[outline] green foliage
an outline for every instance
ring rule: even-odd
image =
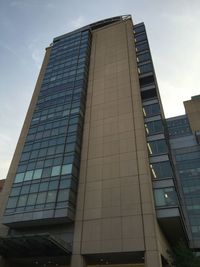
[[[174,267],[200,267],[200,259],[186,246],[185,242],[181,241],[179,241],[176,246],[175,245],[172,249],[172,251],[168,252],[171,260],[171,266]]]

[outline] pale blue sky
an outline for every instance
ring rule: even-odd
[[[53,37],[63,34],[79,27],[104,18],[125,14],[131,14],[135,23],[144,22],[146,26],[159,86],[166,116],[167,117],[183,114],[184,110],[182,102],[188,99],[193,95],[200,94],[199,88],[200,80],[199,68],[200,62],[200,55],[199,51],[200,43],[200,0],[170,0],[166,1],[160,0],[100,0],[102,1],[91,0],[0,0],[0,114],[0,179],[5,178],[9,167],[31,97],[34,88],[46,47],[51,43]]]

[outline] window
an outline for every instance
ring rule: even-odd
[[[42,191],[47,191],[48,189],[48,182],[43,182],[45,183],[41,183],[39,189],[40,193]]]
[[[145,33],[141,33],[143,34],[138,35],[135,37],[135,41],[138,42],[146,40],[147,38]]]
[[[69,199],[69,189],[63,189],[65,190],[60,190],[58,194],[58,198],[57,201],[59,202],[68,201]]]
[[[42,169],[36,169],[34,172],[33,179],[40,179],[42,174]]]
[[[7,204],[7,208],[15,208],[17,204],[18,197],[10,197]]]
[[[27,194],[29,191],[30,185],[23,185],[21,191],[20,195],[21,194]]]
[[[145,31],[145,29],[143,25],[142,26],[136,27],[134,27],[134,33],[137,33],[135,34]]]
[[[35,205],[37,196],[37,194],[29,194],[27,202],[27,206],[30,206]]]
[[[62,175],[66,174],[70,174],[72,171],[72,164],[66,164],[68,165],[63,165],[62,168],[62,172],[61,173]]]
[[[30,193],[33,193],[38,192],[39,187],[39,183],[35,184],[32,184],[30,188]]]
[[[33,175],[33,171],[27,171],[24,178],[24,181],[31,180]]]
[[[152,163],[150,166],[152,172],[153,178],[157,178],[157,179],[173,177],[173,174],[170,162],[169,161],[165,161],[165,162]]]
[[[22,207],[26,205],[27,197],[27,195],[21,195],[19,198],[17,206],[20,207]]]
[[[153,67],[151,63],[147,63],[149,64],[146,64],[139,66],[138,70],[139,74],[145,74],[143,73],[153,72]]]
[[[15,183],[18,183],[23,181],[25,173],[18,173],[15,178]]]
[[[145,117],[149,117],[154,116],[160,114],[160,106],[157,102],[156,104],[148,105],[143,107],[143,112]]]
[[[22,187],[16,187],[12,188],[12,190],[10,196],[15,196],[19,195],[21,188]]]
[[[159,140],[155,141],[149,142],[147,143],[148,147],[150,156],[151,155],[166,153],[168,152],[167,145],[166,146],[166,141],[164,140]]]
[[[66,188],[70,188],[71,183],[71,179],[64,179],[60,181],[60,183],[59,188],[62,189]]]
[[[46,197],[47,192],[41,192],[43,193],[38,193],[36,204],[41,204],[45,203]]]
[[[50,181],[49,186],[49,190],[53,190],[58,188],[58,181],[56,180],[54,181]]]
[[[158,121],[146,122],[145,125],[147,135],[151,135],[161,133],[164,131],[163,124],[161,120],[156,120]]]
[[[176,196],[175,188],[172,187],[170,188],[155,189],[154,191],[154,195],[156,204],[156,206],[172,206],[177,205],[177,194]]]
[[[52,169],[51,177],[52,176],[56,176],[60,174],[61,166],[54,166]]]
[[[56,195],[57,191],[49,191],[47,194],[47,199],[46,202],[48,203],[57,201],[56,200]]]
[[[136,51],[138,52],[143,51],[149,49],[148,43],[146,42],[141,44],[136,45]]]
[[[150,53],[142,53],[144,54],[137,55],[137,60],[138,62],[142,62],[151,60]]]

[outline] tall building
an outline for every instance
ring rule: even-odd
[[[190,247],[196,250],[200,250],[200,119],[200,96],[196,96],[189,100],[184,102],[186,113],[187,114],[167,119],[167,123],[169,132],[170,143],[177,173],[176,177],[179,184],[179,191],[182,191],[183,200],[183,206],[186,212],[186,221],[190,230],[189,235],[190,243]]]
[[[175,173],[164,121],[164,116],[144,24],[133,25],[131,16],[119,16],[94,23],[67,34],[54,38],[53,43],[46,49],[46,53],[22,130],[0,199],[1,207],[0,247],[1,261],[0,266],[61,266],[82,267],[86,266],[151,267],[167,266],[168,256],[167,250],[181,238],[188,242],[187,225],[180,203],[180,195],[175,177]]]

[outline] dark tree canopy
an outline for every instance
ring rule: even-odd
[[[171,252],[169,252],[169,253],[171,260],[171,266],[176,267],[200,267],[200,259],[186,246],[185,242],[181,241],[179,241],[176,246],[173,247]]]

